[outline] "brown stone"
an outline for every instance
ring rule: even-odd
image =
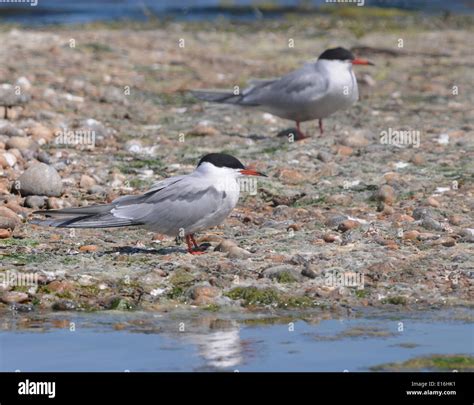
[[[403,233],[403,239],[408,240],[416,240],[420,234],[420,232],[416,230],[411,230]]]
[[[302,174],[299,170],[289,169],[281,169],[278,175],[278,178],[287,184],[299,184],[306,181],[306,176]]]
[[[28,300],[28,294],[24,293],[25,292],[13,291],[8,291],[3,293],[0,297],[0,301],[1,301],[7,304],[20,303],[25,301]]]
[[[360,223],[357,221],[348,219],[348,220],[343,221],[338,227],[338,230],[345,232],[351,229],[352,229],[356,228],[360,226]]]
[[[426,201],[426,204],[432,207],[439,207],[440,205],[440,203],[436,198],[432,197],[428,197]]]
[[[383,202],[389,205],[392,205],[395,201],[396,197],[395,190],[389,185],[382,185],[379,189],[376,195],[376,197],[378,200]]]
[[[82,252],[93,252],[97,251],[98,247],[95,245],[85,245],[83,246],[82,246],[78,249]]]
[[[58,280],[54,280],[47,285],[48,290],[58,293],[62,293],[70,291],[73,289],[73,284],[70,282],[65,280],[63,281]]]
[[[11,237],[12,235],[12,233],[10,229],[0,229],[0,239],[6,239]]]
[[[337,148],[337,154],[343,156],[350,156],[353,152],[353,148],[352,148],[348,146],[343,145],[339,145]]]
[[[323,240],[328,243],[332,243],[336,241],[338,237],[338,235],[332,234],[326,234],[324,235],[323,236]]]
[[[190,296],[193,300],[194,304],[199,305],[205,305],[209,304],[213,302],[215,297],[219,294],[219,290],[217,288],[210,286],[196,286],[191,289]]]
[[[417,166],[425,164],[426,161],[423,155],[419,153],[417,153],[412,156],[411,161],[413,164]]]
[[[81,188],[87,190],[96,184],[96,181],[91,177],[85,174],[84,173],[81,177],[80,182],[80,184],[79,184]]]

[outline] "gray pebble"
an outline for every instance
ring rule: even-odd
[[[431,230],[441,231],[444,229],[440,222],[433,219],[434,218],[428,217],[424,217],[421,224],[424,228]]]
[[[413,210],[412,217],[416,220],[421,220],[425,218],[426,217],[433,217],[433,213],[431,209],[426,207],[418,207]]]
[[[77,306],[75,302],[68,300],[61,300],[56,302],[52,305],[52,309],[56,311],[72,311],[77,309]]]
[[[46,196],[42,196],[32,195],[25,198],[24,206],[25,206],[29,208],[36,209],[44,208],[46,204],[47,198]]]
[[[36,195],[45,196],[60,196],[62,191],[62,183],[61,178],[54,167],[48,165],[43,163],[37,163],[30,166],[18,179],[19,190],[22,196]]]

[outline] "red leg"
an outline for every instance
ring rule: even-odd
[[[188,252],[191,254],[196,255],[203,254],[206,252],[199,250],[199,247],[194,239],[193,235],[186,235],[186,241],[188,248]],[[194,243],[194,248],[193,246]]]
[[[190,237],[191,240],[194,245],[195,248],[199,248],[199,246],[196,241],[193,234],[191,234]]]
[[[300,136],[301,137],[297,140],[302,139],[308,138],[308,137],[300,128],[300,122],[298,121],[296,121],[297,130]]]
[[[319,119],[319,124],[320,134],[322,135],[324,132],[323,128],[323,124],[322,119]]]

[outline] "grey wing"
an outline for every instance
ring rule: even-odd
[[[117,205],[137,204],[148,199],[150,195],[155,193],[160,190],[180,181],[187,176],[184,175],[180,176],[176,176],[164,179],[153,184],[149,190],[142,194],[138,195],[131,195],[123,196],[119,197],[112,202],[112,204]]]
[[[219,210],[223,196],[219,191],[210,184],[206,187],[189,176],[183,176],[181,179],[166,186],[144,194],[135,204],[125,200],[125,204],[118,204],[112,212],[115,217],[138,220],[145,224],[146,228],[165,234],[176,236],[182,228],[185,233],[192,233],[209,223]]]
[[[275,80],[263,81],[250,87],[243,92],[243,99],[241,104],[258,105],[272,105],[282,103],[286,104],[293,103],[313,101],[323,97],[327,92],[329,85],[328,81],[324,75],[319,71],[316,64],[312,63],[306,63],[303,67]]]

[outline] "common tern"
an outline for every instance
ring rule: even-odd
[[[250,82],[250,86],[239,92],[216,90],[193,90],[192,93],[198,98],[205,101],[231,104],[255,108],[272,114],[282,118],[295,121],[300,138],[308,137],[300,130],[300,123],[318,118],[321,135],[323,131],[322,120],[337,111],[350,107],[359,97],[357,82],[351,65],[374,65],[366,59],[356,58],[349,50],[339,47],[325,50],[316,61],[308,62],[298,69],[276,79],[260,80],[254,80]]]
[[[56,210],[36,211],[35,214],[44,214],[48,219],[31,221],[37,225],[67,228],[107,228],[129,226],[141,226],[149,230],[166,235],[185,238],[189,253],[196,254],[203,253],[193,237],[196,232],[221,224],[236,206],[240,192],[238,180],[240,176],[265,176],[263,173],[247,168],[235,157],[220,153],[211,153],[202,157],[194,171],[188,175],[174,176],[158,182],[149,190],[143,194],[122,196],[108,204]]]

